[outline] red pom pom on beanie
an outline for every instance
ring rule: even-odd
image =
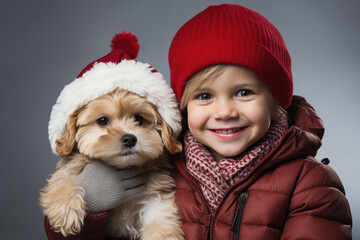
[[[243,66],[248,68],[255,72],[269,89],[281,107],[285,109],[290,105],[293,91],[293,85],[291,69],[291,60],[283,39],[280,33],[268,20],[258,13],[239,5],[223,4],[222,5],[210,6],[195,16],[182,26],[176,34],[171,44],[169,51],[169,60],[171,79],[171,85],[179,101],[181,100],[186,83],[193,74],[206,67],[217,64],[231,64]]]

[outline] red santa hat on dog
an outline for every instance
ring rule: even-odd
[[[123,32],[114,36],[111,43],[111,51],[105,56],[91,63],[83,69],[76,79],[65,87],[61,92],[55,104],[52,109],[48,129],[49,138],[52,150],[56,155],[56,140],[61,137],[65,129],[69,116],[74,112],[91,101],[118,88],[127,90],[143,97],[156,106],[158,111],[161,116],[178,136],[181,130],[181,116],[178,107],[178,103],[174,93],[167,83],[163,76],[148,64],[140,62],[135,60],[139,50],[138,38],[130,33]]]

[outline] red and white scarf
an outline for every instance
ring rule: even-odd
[[[248,175],[259,161],[273,148],[278,144],[282,136],[288,128],[287,117],[283,115],[273,122],[264,137],[263,137],[244,153],[237,157],[231,158],[225,158],[216,163],[207,147],[196,140],[189,131],[185,135],[184,139],[186,164],[190,174],[197,179],[202,189],[203,194],[213,211],[217,209],[221,201],[231,186],[238,182]]]

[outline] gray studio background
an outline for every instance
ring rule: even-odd
[[[126,1],[64,0],[60,1],[50,0],[35,1],[0,0],[0,80],[1,129],[0,148],[1,152],[0,175],[0,239],[45,239],[42,214],[37,202],[39,190],[45,185],[46,179],[54,170],[57,159],[51,152],[47,136],[47,125],[51,108],[63,87],[75,78],[80,71],[90,62],[108,53],[110,42],[114,34],[124,30],[133,32],[139,38],[140,48],[138,60],[148,62],[169,79],[167,53],[171,40],[178,28],[190,18],[210,4],[217,4],[225,1],[202,1],[198,0],[174,1],[170,0],[146,1],[130,0]],[[247,1],[226,1],[230,3],[239,3],[260,13],[269,19],[281,32],[292,57],[295,93],[306,97],[313,105],[324,122],[326,129],[322,147],[318,154],[319,159],[327,157],[331,160],[330,165],[336,170],[343,182],[351,206],[353,217],[353,239],[360,239],[360,193],[359,189],[360,181],[359,137],[360,101],[360,46],[360,2],[347,0],[271,0],[249,0]]]

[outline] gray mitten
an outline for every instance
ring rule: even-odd
[[[145,191],[145,183],[147,179],[145,168],[137,167],[125,169],[119,169],[105,164],[99,161],[94,162],[86,165],[81,173],[76,178],[81,187],[85,190],[85,196],[84,196],[87,207],[88,213],[97,213],[107,211],[128,200],[136,197]]]

